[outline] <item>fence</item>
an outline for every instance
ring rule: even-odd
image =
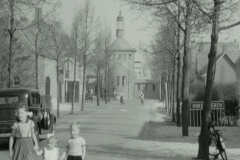
[[[194,102],[191,102],[190,105],[190,126],[193,127],[200,127],[202,122],[202,117],[203,105],[203,101],[198,101]],[[216,123],[217,126],[222,126],[224,125],[223,121],[222,121],[225,116],[225,109],[224,102],[222,101],[212,101],[211,104],[211,120]]]

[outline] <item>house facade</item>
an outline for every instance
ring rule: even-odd
[[[135,76],[134,67],[134,60],[136,49],[131,46],[131,44],[124,39],[124,18],[121,13],[121,10],[117,19],[116,38],[110,46],[110,51],[112,54],[111,61],[114,62],[115,66],[114,65],[115,71],[114,69],[115,75],[115,81],[116,91],[119,95],[122,90],[124,94],[124,98],[133,98],[134,96],[134,78],[135,80],[134,74]]]
[[[233,42],[219,42],[217,47],[218,47],[216,58],[216,62],[215,83],[227,84],[228,83],[236,83],[236,65],[235,65],[237,60],[240,56],[239,44],[236,40]],[[192,63],[192,67],[196,75],[198,80],[202,80],[206,81],[207,70],[208,62],[208,55],[210,51],[210,42],[192,42],[191,49],[192,56],[191,59]]]

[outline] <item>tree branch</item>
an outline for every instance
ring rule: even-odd
[[[223,30],[226,30],[234,27],[238,25],[240,25],[240,21],[239,21],[235,23],[230,25],[224,26],[219,28],[219,32]]]
[[[197,2],[195,1],[197,0],[193,0],[193,1],[201,12],[210,19],[212,19],[211,15],[209,14],[205,11],[203,9],[199,3]]]
[[[160,3],[154,2],[156,3],[148,2],[139,2],[139,0],[135,1],[131,0],[126,2],[128,2],[128,3],[140,5],[151,6],[157,6],[155,5],[159,6],[157,5],[163,5],[175,2],[178,0],[172,0],[164,2],[158,2]]]

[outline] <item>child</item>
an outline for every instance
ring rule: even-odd
[[[56,136],[52,136],[47,140],[48,146],[46,149],[44,146],[44,150],[40,150],[36,151],[36,153],[38,156],[42,155],[44,156],[44,160],[58,160],[59,158],[59,148],[57,148],[58,138]]]
[[[144,105],[144,95],[142,91],[140,94],[141,101],[141,105]]]
[[[39,148],[38,146],[38,142],[35,133],[35,128],[34,130],[35,125],[33,121],[28,117],[28,109],[26,105],[21,103],[20,103],[17,108],[17,120],[13,125],[9,143],[10,157],[11,160],[31,160],[35,159],[33,157],[34,155],[33,150],[35,150]],[[14,153],[13,150],[13,146],[14,138],[16,138],[15,144],[14,147]],[[33,145],[33,141],[34,143],[36,145]]]
[[[70,125],[70,131],[71,137],[72,138],[68,139],[68,143],[66,147],[66,150],[62,155],[60,159],[61,160],[63,160],[68,154],[68,156],[67,160],[84,160],[86,152],[86,146],[85,148],[86,143],[84,139],[83,138],[79,136],[80,130],[80,123],[78,122],[72,122]]]

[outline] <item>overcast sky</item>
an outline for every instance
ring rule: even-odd
[[[124,16],[125,32],[125,37],[123,37],[133,45],[137,47],[139,46],[139,41],[141,38],[141,41],[147,44],[149,44],[150,39],[151,41],[151,37],[153,34],[153,30],[150,28],[147,29],[146,19],[142,18],[144,17],[139,17],[139,14],[134,14],[130,12],[129,7],[125,5],[118,0],[93,0],[96,9],[95,13],[97,17],[98,15],[103,22],[105,17],[106,17],[107,23],[111,26],[113,41],[116,37],[116,19],[119,14],[120,9],[121,7],[122,15]],[[61,0],[62,2],[61,14],[61,18],[64,23],[64,26],[69,27],[71,26],[72,20],[73,15],[76,10],[76,6],[78,7],[82,4],[84,0]]]
[[[120,0],[93,0],[96,9],[95,14],[103,21],[106,17],[107,23],[111,26],[113,41],[116,37],[116,19],[119,14],[120,8],[124,17],[125,29],[125,39],[129,42],[138,50],[139,44],[139,40],[148,45],[150,44],[154,33],[153,27],[149,25],[147,20],[145,16],[140,15],[140,13],[132,13],[128,7],[124,3],[120,3]],[[60,9],[61,15],[61,19],[63,22],[65,27],[69,28],[71,25],[74,13],[75,13],[77,8],[82,4],[84,0],[61,0],[62,4],[62,8]],[[234,41],[235,38],[240,43],[240,26],[239,26],[232,29],[224,32],[220,34],[219,41]],[[203,41],[210,41],[210,34],[201,39]],[[151,19],[150,15],[147,19]]]

